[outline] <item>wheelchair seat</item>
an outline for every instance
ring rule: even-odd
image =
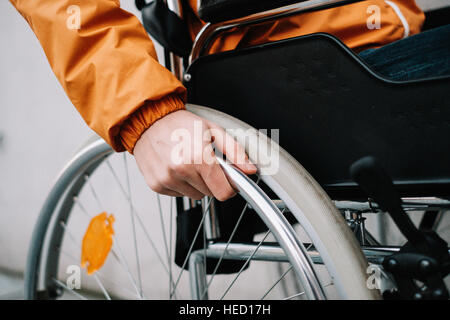
[[[281,146],[303,165],[334,199],[362,198],[363,194],[350,177],[349,168],[352,163],[363,156],[371,155],[377,158],[388,171],[402,196],[450,196],[450,77],[429,78],[417,81],[392,81],[374,72],[363,61],[336,38],[328,34],[318,33],[229,52],[200,57],[191,64],[187,71],[191,76],[187,82],[188,102],[212,107],[229,114],[259,129],[279,129]]]

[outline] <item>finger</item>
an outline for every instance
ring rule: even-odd
[[[153,189],[153,188],[149,186],[151,190],[159,194],[175,197],[183,197],[184,195],[173,190],[163,187],[161,187]]]
[[[146,163],[142,166],[145,171],[144,175],[146,183],[151,190],[157,193],[170,196],[177,197],[181,197],[184,195],[180,193],[167,187],[158,181],[156,177],[149,173],[152,172],[156,172],[154,171],[148,171],[149,167],[148,163]]]
[[[227,160],[234,164],[246,174],[255,174],[257,170],[256,166],[249,160],[244,148],[232,137],[225,132],[221,127],[213,123],[209,122],[211,135],[215,145],[219,151],[226,155]]]
[[[169,189],[164,189],[164,193],[161,194],[174,197],[183,197],[184,195],[182,194]]]
[[[153,172],[158,172],[154,182],[160,187],[166,189],[171,190],[191,198],[195,199],[200,200],[204,195],[189,184],[181,178],[176,175],[174,169],[167,168],[167,170],[159,170]]]
[[[215,158],[212,163],[205,162],[199,166],[199,173],[205,183],[215,198],[216,198],[220,201],[224,201],[234,196],[236,193],[230,184],[226,176],[221,167]],[[210,146],[205,147],[211,149],[206,152],[214,152]]]
[[[162,182],[152,182],[148,183],[149,186],[154,192],[165,195],[177,197],[181,197],[186,196],[194,199],[199,200],[203,197],[203,194],[185,182],[181,180],[179,181],[175,181],[160,183]]]
[[[173,184],[170,188],[176,192],[183,195],[196,200],[201,200],[206,194],[203,193],[196,189],[185,181],[177,181],[177,182]]]
[[[208,196],[212,196],[213,195],[204,181],[200,175],[195,168],[194,166],[192,170],[182,170],[182,172],[180,172],[180,170],[175,171],[175,175],[180,179],[185,181],[186,183],[190,185],[204,195]]]

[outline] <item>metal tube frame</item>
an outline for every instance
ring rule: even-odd
[[[169,70],[175,75],[178,80],[182,81],[183,76],[184,72],[183,59],[180,57],[171,52],[168,52],[170,63]],[[166,1],[168,8],[179,16],[182,16],[182,9],[178,0],[166,0]]]
[[[216,158],[230,181],[232,181],[238,192],[256,212],[271,231],[281,248],[289,254],[288,259],[301,283],[307,297],[318,300],[326,299],[326,295],[313,266],[313,261],[310,259],[307,251],[296,235],[296,233],[290,224],[281,212],[267,195],[261,190],[259,186],[243,173],[227,163],[220,158]],[[213,244],[210,243],[207,249]]]
[[[206,52],[214,39],[220,33],[231,29],[235,27],[241,27],[264,22],[266,21],[278,19],[301,13],[335,7],[362,1],[364,0],[308,0],[274,9],[254,14],[240,18],[213,24],[208,22],[200,31],[195,39],[189,59],[189,64]]]
[[[189,59],[189,64],[202,55],[206,53],[216,37],[221,33],[236,27],[252,25],[286,17],[300,13],[348,4],[363,1],[361,0],[310,0],[254,14],[240,18],[213,24],[208,22],[201,30],[195,39]],[[204,273],[205,254],[207,258],[219,258],[224,254],[223,258],[231,260],[247,260],[256,248],[257,245],[232,243],[228,244],[209,242],[207,248],[193,252],[190,258],[189,264],[192,298],[200,298],[206,287],[206,279]],[[426,197],[428,198],[402,198],[404,211],[413,211],[429,209],[450,209],[450,201],[445,199]],[[337,208],[342,211],[348,210],[359,214],[364,213],[376,213],[381,211],[377,203],[369,201],[365,202],[349,201],[333,201]],[[280,246],[261,245],[252,258],[254,260],[287,262],[290,260],[284,254]],[[363,242],[362,249],[369,262],[380,264],[385,257],[399,251],[400,247],[364,246]],[[211,208],[205,220],[205,229],[207,240],[213,241],[221,237],[217,214],[212,203]],[[169,53],[171,71],[180,80],[190,80],[184,77],[184,68],[182,58],[172,53]],[[315,263],[319,264],[323,263],[321,258],[317,251],[311,250],[307,252],[303,251],[302,255],[306,255]],[[182,13],[178,0],[167,0],[168,7],[180,17]],[[289,209],[279,200],[274,200],[277,209]],[[311,267],[307,261],[302,261],[304,270],[295,270],[303,273]],[[323,294],[319,285],[315,294],[319,296]],[[201,203],[204,208],[208,200],[206,197]],[[207,298],[207,292],[203,298]],[[364,225],[362,230],[364,234]]]
[[[250,257],[258,245],[255,243],[231,243],[227,245],[226,243],[211,243],[206,250],[202,249],[193,252],[192,254],[198,255],[202,259],[198,259],[203,261],[205,253],[207,258],[220,258],[223,254],[223,259],[228,260],[235,260],[239,261],[246,260]],[[288,258],[281,247],[275,244],[270,244],[266,245],[261,245],[258,250],[250,260],[260,261],[283,262],[289,262]],[[399,246],[361,246],[363,252],[370,263],[381,264],[384,258],[400,251],[401,247]],[[323,261],[318,251],[313,248],[308,251],[308,255],[315,264],[323,264]],[[310,243],[304,243],[303,247],[309,247]],[[193,264],[196,264],[197,259],[193,259]]]
[[[433,197],[413,197],[415,198],[403,197],[402,200],[402,206],[405,211],[409,211],[416,212],[422,210],[450,210],[450,200],[441,198]],[[332,201],[338,209],[342,211],[348,210],[348,211],[356,213],[377,213],[382,212],[378,204],[372,201],[358,202],[360,201],[344,201],[338,200],[340,201]],[[283,201],[279,200],[273,200],[276,205],[279,209],[284,209],[288,210]]]
[[[210,197],[204,197],[202,200],[202,208],[203,212],[207,211],[206,212],[204,223],[205,233],[207,241],[215,241],[221,237],[219,221],[218,212],[215,203],[215,199]]]
[[[214,24],[208,23],[202,28],[195,39],[191,53],[188,59],[189,64],[205,52],[212,43],[213,39],[221,33],[235,27],[240,27],[255,24],[286,17],[305,12],[324,9],[359,2],[364,0],[309,0],[254,14],[244,17]],[[170,52],[168,54],[169,58],[170,66],[168,66],[174,75],[181,81],[184,79],[184,66],[182,58]],[[182,16],[182,9],[179,4],[178,0],[166,0],[169,9],[179,16]]]
[[[189,64],[207,52],[216,37],[221,33],[236,27],[242,27],[282,18],[301,13],[349,4],[362,1],[363,0],[310,0],[254,14],[240,18],[213,24],[208,22],[197,35],[189,58]],[[256,248],[256,244],[231,243],[227,245],[223,243],[214,243],[210,242],[206,248],[193,252],[190,258],[189,264],[192,298],[200,298],[206,287],[206,280],[204,273],[205,254],[207,258],[219,258],[223,255],[223,259],[234,260],[245,260],[249,258]],[[424,198],[402,198],[404,211],[410,211],[433,209],[450,209],[450,200],[430,197]],[[261,245],[258,250],[253,256],[251,260],[290,262],[280,246]],[[348,210],[357,213],[373,213],[382,212],[377,204],[370,201],[365,202],[349,201],[333,201],[337,208],[342,211]],[[362,250],[370,263],[381,264],[385,257],[399,251],[401,247],[362,246]],[[220,238],[220,230],[216,213],[213,208],[204,221],[207,240],[214,240]],[[170,69],[177,78],[182,81],[184,72],[183,58],[169,52]],[[322,260],[317,250],[301,251],[302,256],[307,256],[316,264],[323,264]],[[167,0],[168,7],[180,17],[182,13],[178,0]],[[278,209],[289,209],[279,200],[273,200]],[[295,270],[303,273],[311,267],[307,261],[302,261],[304,270]],[[322,296],[320,285],[317,286],[315,295]],[[208,198],[202,201],[203,207]],[[207,292],[203,298],[207,299]],[[184,79],[188,81],[189,77]]]
[[[192,253],[189,259],[189,270],[190,284],[191,298],[194,300],[208,300],[208,293],[206,289],[207,287],[207,281],[205,272],[206,266],[205,253],[204,255],[205,250],[201,249]]]

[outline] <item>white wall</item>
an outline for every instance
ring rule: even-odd
[[[23,270],[30,235],[40,207],[55,175],[79,143],[89,136],[89,130],[73,107],[52,73],[42,49],[33,33],[24,20],[15,10],[8,1],[1,1],[0,6],[1,13],[0,32],[3,43],[0,61],[0,130],[4,138],[0,149],[0,229],[0,267]]]
[[[53,74],[40,45],[31,29],[25,21],[8,1],[0,1],[0,37],[2,41],[0,61],[0,134],[3,136],[0,151],[0,267],[17,270],[23,270],[24,263],[32,229],[36,221],[38,211],[56,175],[78,146],[92,134],[67,97]],[[123,1],[123,7],[135,13],[134,1]]]

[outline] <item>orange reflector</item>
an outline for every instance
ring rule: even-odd
[[[102,213],[92,218],[84,236],[82,242],[81,265],[83,267],[87,267],[87,273],[90,275],[102,267],[111,249],[113,240],[112,237],[114,233],[113,224],[115,220],[113,214],[109,215],[105,212]]]

